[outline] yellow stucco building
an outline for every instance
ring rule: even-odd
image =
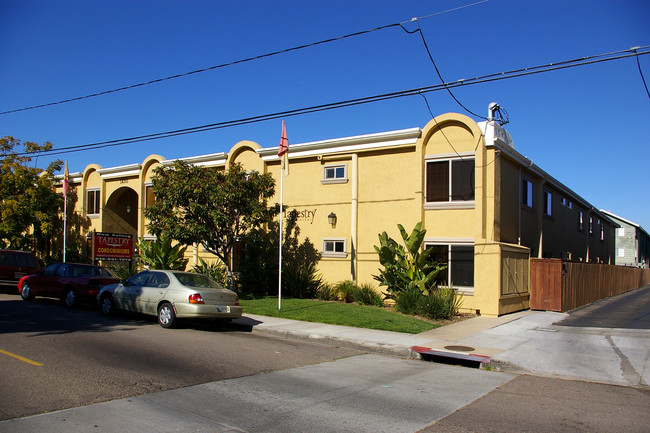
[[[447,281],[464,293],[463,309],[497,315],[528,308],[529,257],[553,257],[575,260],[610,263],[614,253],[614,222],[575,193],[516,151],[510,135],[495,122],[476,122],[462,114],[448,113],[436,117],[423,127],[290,145],[289,154],[290,173],[283,181],[283,199],[285,212],[297,211],[302,238],[309,238],[320,250],[319,271],[327,283],[350,279],[360,283],[376,283],[372,276],[378,274],[379,262],[373,246],[378,244],[378,234],[385,231],[396,240],[401,238],[396,224],[402,224],[408,232],[421,220],[426,231],[425,246],[435,248],[434,257],[448,264]],[[85,222],[82,231],[115,232],[148,237],[143,210],[153,198],[150,189],[152,171],[156,166],[174,163],[158,155],[150,155],[142,163],[110,168],[90,164],[80,173],[70,174],[71,187],[76,189],[78,198],[74,210]],[[271,173],[277,180],[275,196],[279,196],[280,160],[277,155],[278,147],[263,147],[251,141],[240,141],[229,152],[183,158],[187,163],[224,169],[237,161],[248,170]],[[195,264],[204,253],[194,246],[190,264]],[[330,224],[327,217],[336,215],[336,224]]]

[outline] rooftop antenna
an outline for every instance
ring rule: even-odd
[[[488,121],[492,122],[495,121],[501,125],[501,126],[505,124],[509,123],[508,113],[496,102],[491,102],[488,107]]]

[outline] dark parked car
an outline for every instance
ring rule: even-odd
[[[36,296],[60,298],[69,308],[78,303],[94,303],[101,288],[106,285],[119,283],[120,279],[103,267],[94,265],[71,263],[55,263],[44,268],[41,272],[21,278],[18,287],[21,297],[25,300],[31,300]]]
[[[13,291],[21,278],[26,275],[35,273],[39,271],[40,267],[36,258],[32,253],[23,251],[0,250],[0,286],[10,287]]]

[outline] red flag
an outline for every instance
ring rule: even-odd
[[[282,131],[280,143],[278,151],[278,155],[281,159],[281,169],[286,171],[287,176],[288,174],[288,154],[289,144],[287,135],[286,130],[286,126],[284,120],[282,122]]]
[[[69,174],[68,169],[67,162],[66,160],[65,165],[64,174],[62,190],[63,197],[66,197],[68,192],[69,192]]]

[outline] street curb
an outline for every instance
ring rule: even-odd
[[[359,340],[342,339],[335,337],[313,333],[306,333],[298,331],[278,330],[274,329],[253,327],[251,332],[255,334],[268,336],[295,341],[309,341],[340,347],[360,350],[373,353],[411,359],[422,359],[420,354],[405,346],[371,342]]]

